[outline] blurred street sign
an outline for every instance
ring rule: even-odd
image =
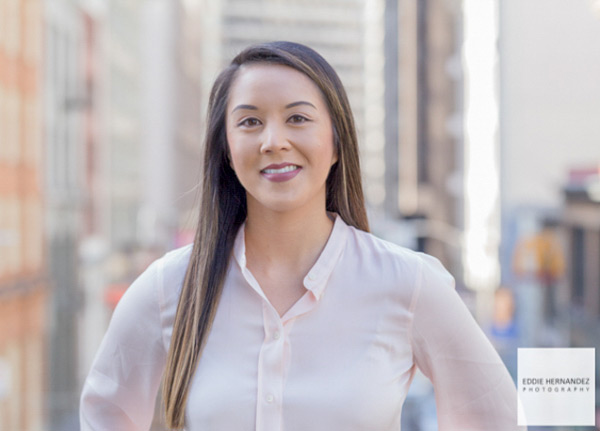
[[[543,281],[551,281],[559,279],[564,275],[565,267],[565,260],[562,248],[554,233],[550,229],[546,229],[541,232],[531,236],[526,237],[518,242],[513,257],[513,264],[515,273],[520,276],[534,276]]]

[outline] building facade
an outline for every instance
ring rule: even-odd
[[[79,249],[82,235],[85,200],[87,196],[86,181],[86,162],[88,150],[84,142],[86,99],[83,66],[85,58],[85,36],[84,17],[77,2],[69,0],[51,0],[44,3],[44,70],[43,77],[44,99],[43,121],[44,147],[44,182],[46,199],[45,232],[47,247],[49,272],[52,288],[48,303],[48,389],[47,396],[49,428],[71,430],[77,426],[78,372],[78,341],[77,318],[82,297],[79,281]]]
[[[564,190],[565,200],[560,222],[564,237],[566,263],[565,284],[565,292],[556,300],[569,305],[572,312],[573,324],[571,332],[571,345],[578,347],[587,347],[592,346],[600,348],[600,263],[600,173],[598,167],[586,170],[572,171],[570,182]]]
[[[458,276],[462,272],[460,267],[462,216],[462,130],[460,125],[462,108],[462,82],[460,58],[462,23],[460,3],[440,0],[387,0],[385,18],[385,199],[383,207],[386,219],[410,227],[411,246],[437,256]]]
[[[174,34],[175,56],[175,96],[177,101],[175,105],[176,130],[173,141],[173,153],[174,172],[179,173],[173,177],[175,197],[172,202],[176,212],[176,221],[175,246],[179,246],[193,241],[197,220],[199,188],[202,170],[202,152],[204,136],[207,100],[219,61],[212,59],[216,47],[212,40],[218,35],[219,23],[212,15],[218,7],[218,2],[205,2],[198,0],[179,2],[176,12],[177,29]]]
[[[600,43],[600,26],[593,2],[571,2],[567,0],[534,0],[527,2],[515,0],[499,1],[500,17],[500,109],[502,232],[502,279],[505,284],[513,284],[514,276],[511,270],[512,251],[523,235],[529,233],[531,222],[527,219],[539,219],[550,213],[558,211],[562,204],[561,186],[564,182],[564,175],[573,167],[587,166],[592,161],[600,161],[600,130],[597,126],[597,119],[600,115],[600,85],[596,77],[600,74],[600,59],[593,48]],[[554,32],[557,22],[565,30],[559,35]]]
[[[565,201],[560,219],[559,228],[563,235],[566,260],[566,270],[562,289],[550,299],[557,303],[553,308],[558,311],[557,315],[568,315],[562,321],[566,323],[564,330],[568,333],[570,347],[592,347],[600,351],[600,167],[596,166],[588,169],[571,170],[570,181],[564,189]],[[600,411],[600,361],[596,358],[596,416]]]
[[[35,0],[22,1],[12,0],[0,2],[0,328],[0,430],[43,430],[45,425],[46,411],[45,394],[47,389],[45,364],[47,359],[46,301],[49,294],[48,268],[43,231],[45,208],[45,195],[43,187],[43,175],[40,118],[42,106],[41,78],[42,70],[42,2]]]

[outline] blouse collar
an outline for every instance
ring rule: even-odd
[[[327,284],[328,279],[339,260],[347,240],[348,233],[350,228],[342,219],[338,214],[332,213],[335,218],[334,225],[326,244],[317,260],[305,277],[303,281],[306,288],[314,294],[317,300],[320,299]],[[234,243],[233,254],[236,261],[242,270],[246,269],[245,242],[245,223],[243,223],[238,232]]]

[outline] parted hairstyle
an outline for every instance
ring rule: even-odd
[[[248,47],[234,58],[228,67],[221,72],[214,83],[209,100],[204,148],[203,172],[198,223],[191,254],[178,303],[163,381],[163,394],[167,425],[174,429],[184,428],[186,405],[191,381],[216,313],[236,234],[247,216],[246,192],[229,164],[226,130],[226,113],[230,89],[241,67],[258,63],[288,66],[308,76],[322,92],[332,120],[334,147],[339,160],[332,166],[326,182],[326,209],[339,215],[347,224],[364,231],[369,231],[362,189],[358,145],[354,121],[347,95],[337,74],[324,58],[311,48],[297,43],[280,41],[260,44]]]

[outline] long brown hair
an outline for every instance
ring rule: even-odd
[[[178,430],[184,426],[186,405],[191,381],[216,312],[232,250],[235,237],[247,214],[246,193],[229,164],[225,122],[229,90],[241,65],[252,63],[268,63],[289,66],[305,74],[316,84],[323,94],[330,112],[338,161],[332,167],[327,179],[326,209],[338,214],[348,224],[364,231],[369,230],[362,189],[358,147],[353,115],[343,86],[335,71],[317,52],[303,45],[290,42],[270,42],[249,47],[234,58],[231,63],[216,79],[209,98],[199,219],[190,260],[184,280],[176,314],[163,383],[163,392],[167,425]]]

